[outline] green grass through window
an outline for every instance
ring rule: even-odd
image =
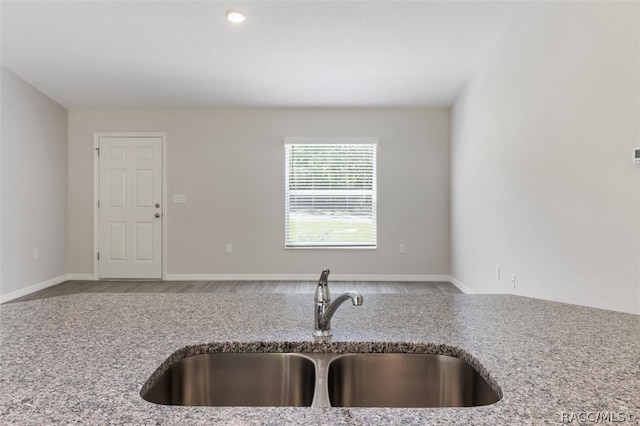
[[[289,222],[289,241],[293,241],[302,243],[309,242],[332,243],[360,243],[373,240],[373,231],[372,220],[365,218],[357,218],[351,217],[342,219],[333,217],[311,216],[301,217],[290,217]]]

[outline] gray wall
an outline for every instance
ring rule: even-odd
[[[1,76],[2,128],[2,159],[1,176],[2,215],[1,222],[2,262],[0,296],[5,296],[10,293],[16,294],[27,288],[53,280],[63,279],[66,273],[67,153],[67,111],[4,67],[0,67]],[[39,260],[34,260],[34,249],[39,249]]]
[[[186,194],[187,204],[168,204],[167,223],[167,271],[169,275],[258,275],[317,274],[327,265],[336,275],[392,275],[417,276],[449,274],[449,138],[449,111],[445,109],[252,109],[246,110],[88,111],[71,111],[69,117],[69,272],[75,274],[93,273],[92,178],[93,132],[167,132],[167,176],[169,201],[172,193]],[[284,249],[284,137],[373,137],[381,139],[378,150],[378,250],[336,250]],[[233,254],[225,254],[225,243],[233,243]],[[406,254],[399,254],[399,244],[406,244]]]
[[[501,47],[467,85],[452,110],[452,275],[473,291],[481,293],[510,293],[636,313],[640,313],[640,166],[632,164],[632,148],[640,146],[639,29],[640,5],[636,3],[580,3],[538,4],[528,7],[525,17],[514,25]],[[501,265],[502,279],[496,279],[496,265]],[[510,277],[516,273],[516,288],[511,287]]]

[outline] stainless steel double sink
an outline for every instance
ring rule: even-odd
[[[192,406],[283,406],[306,407],[465,407],[487,405],[497,402],[501,397],[473,367],[461,359],[444,355],[393,353],[352,353],[346,354],[312,353],[211,353],[182,358],[168,367],[141,395],[146,400],[158,404]]]

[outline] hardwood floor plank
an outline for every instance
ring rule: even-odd
[[[288,293],[313,294],[317,283],[312,281],[115,281],[106,280],[102,281],[68,281],[5,303],[9,303],[82,293],[240,293]],[[461,293],[453,284],[446,282],[404,282],[332,281],[330,285],[331,294],[335,295],[348,291],[357,291],[363,294],[457,294]]]

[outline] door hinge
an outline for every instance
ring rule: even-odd
[[[100,260],[100,254],[98,251],[97,256],[97,260]]]
[[[98,200],[97,203],[97,208],[100,208],[100,200]]]
[[[98,147],[99,148],[95,148],[97,153],[98,158],[100,155],[100,148]]]

